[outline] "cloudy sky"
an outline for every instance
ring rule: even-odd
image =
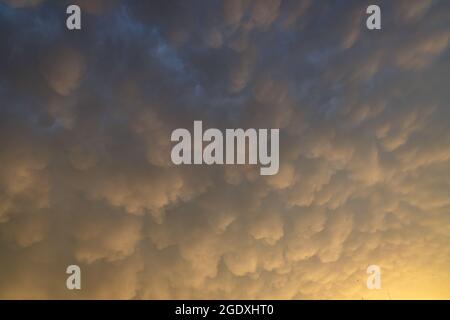
[[[0,298],[125,299],[393,299],[428,298],[450,299],[450,0],[341,1],[331,0],[238,0],[168,1],[72,0],[82,8],[82,31],[66,30],[66,1],[36,0],[0,0]],[[193,120],[202,120],[205,128],[280,128],[280,172],[274,176],[259,176],[259,166],[173,166],[170,160],[170,133],[177,128],[192,128]],[[382,31],[366,30],[366,7],[376,3],[382,8]],[[66,290],[66,266],[78,264],[82,271],[82,291]],[[382,289],[368,290],[366,268],[375,264],[382,269]]]

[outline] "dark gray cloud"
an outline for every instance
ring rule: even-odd
[[[247,1],[75,1],[83,9],[83,30],[72,32],[65,29],[65,1],[0,0],[0,270],[0,298],[297,298],[306,299],[343,298],[448,298],[449,289],[450,131],[447,82],[449,78],[450,4],[444,1],[378,1],[382,9],[383,29],[375,33],[365,29],[365,9],[369,1]],[[194,120],[203,120],[205,127],[230,128],[234,127],[281,128],[280,174],[262,178],[255,166],[177,167],[170,163],[170,132],[179,127],[191,128]],[[83,270],[83,290],[75,293],[65,289],[65,267],[77,263]],[[383,271],[383,290],[375,292],[365,289],[366,269],[369,264],[379,264]]]

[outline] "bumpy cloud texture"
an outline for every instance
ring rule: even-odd
[[[450,93],[448,86],[450,72],[450,2],[429,0],[381,1],[383,30],[369,32],[365,27],[367,1],[258,0],[202,1],[74,1],[82,7],[82,31],[65,30],[65,1],[3,0],[0,9],[0,298],[107,298],[136,299],[186,298],[365,299],[450,298]],[[172,166],[170,132],[179,127],[191,128],[194,120],[203,120],[204,127],[231,128],[280,128],[280,174],[264,178],[255,166]],[[70,291],[65,288],[66,266],[77,263],[82,269],[82,291]],[[366,289],[366,268],[374,263],[382,269],[382,290]]]

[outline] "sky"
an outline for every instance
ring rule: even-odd
[[[205,0],[201,1],[77,0],[0,0],[0,299],[450,299],[450,10],[449,0],[402,0],[390,1],[342,0]],[[170,159],[172,130],[193,127],[194,120],[202,120],[204,128],[280,128],[280,172],[275,176],[260,176],[258,165],[173,165]],[[67,4],[78,4],[82,11],[82,30],[70,31],[66,28]],[[367,5],[379,4],[382,14],[382,30],[366,29]],[[82,290],[66,289],[66,267],[75,264],[81,268]],[[372,264],[381,267],[381,290],[368,290],[366,268]]]

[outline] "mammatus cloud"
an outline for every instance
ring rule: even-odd
[[[193,1],[77,1],[83,11],[83,30],[71,33],[65,27],[65,3],[58,1],[0,1],[0,261],[0,298],[85,298],[156,299],[170,298],[367,299],[450,298],[450,142],[449,75],[450,3],[424,0],[378,1],[383,11],[383,30],[372,32],[365,29],[365,1]],[[202,120],[206,128],[280,128],[280,172],[274,176],[260,176],[258,166],[173,166],[170,161],[170,133],[177,128],[191,128],[194,120]],[[66,266],[77,263],[82,269],[82,291],[66,290]],[[382,269],[382,290],[366,289],[366,268],[374,263]]]

